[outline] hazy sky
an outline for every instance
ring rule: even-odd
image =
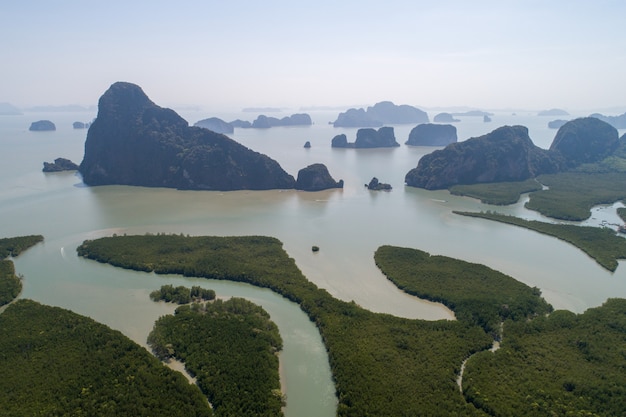
[[[280,107],[366,105],[385,100],[423,107],[448,106],[542,109],[557,107],[570,110],[626,107],[626,36],[624,32],[626,0],[412,1],[385,0],[334,1],[232,0],[174,1],[0,0],[0,101],[23,107],[32,105],[93,104],[114,81],[127,81],[139,84],[152,100],[163,106],[199,105],[208,110],[263,106]]]

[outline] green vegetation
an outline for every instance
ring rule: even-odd
[[[277,327],[261,307],[241,298],[233,298],[227,301],[218,300],[214,302],[179,307],[174,315],[160,317],[147,341],[162,360],[173,356],[184,362],[187,370],[196,377],[198,385],[208,398],[216,416],[282,416],[283,399],[280,390],[279,365],[276,353],[282,349],[282,342]]]
[[[24,236],[8,238],[0,238],[0,260],[10,256],[15,257],[22,253],[22,252],[38,243],[43,241],[43,236],[39,235],[27,235],[29,236]]]
[[[493,416],[623,416],[626,409],[626,356],[624,348],[626,341],[626,299],[610,299],[601,307],[590,309],[580,316],[566,311],[557,311],[546,317],[539,317],[531,321],[506,322],[504,340],[500,349],[495,352],[480,352],[468,360],[463,379],[463,391],[467,399]]]
[[[0,306],[6,305],[17,297],[20,293],[22,289],[22,283],[20,278],[16,276],[13,261],[5,259],[10,256],[14,257],[30,247],[43,240],[43,236],[37,235],[32,236],[27,236],[8,238],[0,238]]]
[[[506,319],[523,320],[550,312],[553,308],[541,298],[539,289],[530,287],[502,273],[479,264],[471,263],[442,256],[432,256],[425,252],[414,249],[386,246],[382,246],[375,252],[375,261],[379,268],[397,287],[410,294],[423,298],[442,303],[455,311],[457,319],[481,326],[487,331],[497,335],[502,321]]]
[[[482,218],[497,221],[522,227],[560,239],[569,243],[579,248],[592,258],[603,267],[611,271],[615,271],[618,265],[617,259],[626,259],[626,239],[619,236],[610,228],[604,228],[581,226],[566,224],[556,224],[537,221],[531,221],[512,216],[504,215],[492,212],[482,212],[478,213],[453,211],[454,213],[465,216]]]
[[[3,416],[182,416],[212,416],[212,411],[197,386],[191,385],[181,374],[166,367],[147,351],[120,333],[90,319],[60,308],[45,306],[30,300],[19,300],[7,308],[0,316],[0,405]]]
[[[530,194],[530,198],[526,205],[528,209],[535,210],[546,216],[558,219],[578,221],[588,218],[592,207],[601,204],[609,204],[626,199],[626,172],[602,172],[598,173],[578,172],[566,172],[557,174],[539,176],[537,180],[549,188],[548,189]]]
[[[194,286],[190,289],[186,287],[182,286],[173,287],[172,285],[163,285],[160,289],[151,292],[150,297],[153,301],[160,301],[171,302],[179,304],[186,304],[192,302],[207,301],[215,299],[215,291],[210,289],[204,289],[199,286]]]
[[[542,185],[534,179],[529,179],[524,181],[514,182],[486,183],[480,183],[468,185],[455,185],[449,188],[450,194],[457,195],[466,196],[479,199],[485,204],[502,205],[507,205],[516,203],[522,194],[540,190],[542,189]]]
[[[13,262],[8,260],[0,260],[0,306],[6,305],[13,300],[20,294],[22,287],[21,279],[15,274],[15,270]]]
[[[132,269],[240,281],[271,289],[297,303],[318,327],[327,348],[339,403],[337,412],[339,416],[374,416],[431,415],[479,416],[485,415],[466,402],[459,393],[456,378],[463,360],[473,353],[490,347],[493,339],[478,326],[462,321],[440,321],[430,322],[400,318],[364,310],[355,304],[338,300],[306,279],[285,252],[280,241],[267,237],[187,237],[172,235],[153,235],[149,236],[121,236],[85,241],[77,250],[81,256]]]
[[[407,291],[454,306],[459,321],[424,322],[369,312],[352,303],[337,300],[305,279],[276,239],[260,237],[190,237],[160,235],[112,237],[85,242],[78,250],[83,256],[143,270],[167,272],[166,264],[183,271],[194,271],[201,276],[242,281],[269,288],[298,303],[318,327],[327,348],[339,401],[337,415],[344,416],[454,415],[459,416],[576,415],[620,415],[626,407],[626,357],[623,346],[626,341],[626,300],[611,300],[602,308],[590,310],[580,317],[561,310],[545,315],[552,308],[539,297],[539,292],[485,267],[409,249],[385,246],[376,251],[376,261],[390,279]],[[505,320],[502,348],[494,353],[486,351],[493,341],[478,324],[491,331],[498,320]],[[456,382],[462,361],[469,358],[463,379],[463,396]],[[181,314],[196,317],[198,307],[184,307]],[[173,343],[169,347],[174,355],[178,354]],[[182,331],[181,337],[193,337]]]

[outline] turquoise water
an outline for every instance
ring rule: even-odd
[[[281,356],[282,383],[287,396],[286,416],[334,416],[336,403],[327,357],[317,329],[295,305],[269,291],[241,284],[125,271],[78,258],[74,249],[85,239],[117,233],[181,233],[195,235],[265,235],[277,237],[308,279],[340,299],[351,300],[368,309],[406,317],[433,320],[454,318],[444,306],[412,298],[393,287],[374,265],[373,254],[378,246],[388,244],[410,247],[487,265],[510,275],[531,286],[538,286],[552,306],[579,312],[604,302],[608,297],[626,297],[626,267],[622,264],[614,274],[606,271],[579,250],[556,239],[511,226],[453,215],[452,210],[495,210],[530,218],[542,218],[524,209],[522,202],[508,207],[489,207],[475,200],[453,196],[445,191],[428,191],[403,186],[404,175],[432,148],[404,146],[412,125],[395,126],[395,135],[401,146],[393,149],[331,149],[330,142],[334,135],[344,133],[353,142],[357,129],[336,129],[326,123],[337,118],[333,113],[312,113],[315,124],[309,127],[235,130],[234,139],[277,160],[295,178],[299,169],[313,163],[325,163],[334,179],[344,179],[345,189],[310,193],[291,190],[207,192],[119,186],[86,187],[75,173],[42,174],[42,163],[62,156],[80,163],[87,130],[72,130],[72,121],[90,121],[96,114],[82,113],[27,114],[22,116],[0,116],[0,236],[43,234],[46,241],[16,259],[17,271],[25,276],[23,296],[51,305],[61,306],[93,318],[119,330],[143,345],[156,317],[173,312],[172,306],[149,301],[148,294],[165,282],[177,285],[201,285],[214,289],[220,297],[243,296],[263,306],[278,325],[286,345]],[[518,114],[495,114],[491,123],[483,123],[482,118],[463,118],[457,125],[460,140],[483,134],[505,124],[528,125],[533,142],[547,149],[556,131],[547,129],[548,118]],[[50,118],[57,126],[56,132],[28,132],[31,121]],[[393,186],[392,192],[372,192],[363,187],[374,177]],[[213,114],[182,114],[191,124]],[[224,120],[253,119],[256,115],[247,114],[223,116]],[[312,143],[311,149],[302,148],[306,140]],[[312,253],[312,245],[320,246],[320,252]]]

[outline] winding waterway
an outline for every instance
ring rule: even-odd
[[[626,268],[622,264],[611,274],[574,247],[551,237],[507,225],[454,215],[451,210],[495,210],[534,219],[542,217],[523,208],[523,204],[495,208],[467,198],[452,196],[446,191],[428,191],[403,186],[404,176],[432,148],[404,146],[379,150],[331,149],[330,142],[334,135],[344,133],[353,142],[357,129],[336,129],[328,124],[337,114],[312,114],[316,123],[309,127],[235,130],[234,139],[277,160],[292,175],[311,163],[325,163],[334,179],[344,179],[345,189],[312,193],[293,191],[269,191],[205,192],[120,186],[86,187],[75,173],[42,174],[42,162],[64,157],[81,162],[86,131],[71,129],[72,121],[90,121],[96,114],[82,113],[27,114],[22,116],[0,116],[0,236],[42,234],[46,240],[15,259],[17,272],[25,276],[23,297],[73,310],[115,328],[145,346],[148,333],[159,316],[172,313],[175,307],[149,301],[149,293],[163,284],[198,285],[214,289],[220,297],[240,296],[262,305],[278,325],[285,344],[280,360],[283,389],[287,396],[286,416],[335,416],[336,401],[327,356],[318,331],[296,305],[269,291],[242,284],[126,271],[76,257],[75,249],[83,240],[115,233],[181,233],[193,235],[266,235],[278,238],[308,279],[342,300],[351,300],[373,311],[426,320],[453,319],[453,314],[441,305],[420,300],[402,293],[382,275],[373,262],[373,252],[382,244],[404,246],[487,265],[539,289],[554,308],[580,312],[604,302],[608,297],[626,297]],[[524,124],[530,128],[530,135],[537,145],[547,148],[556,132],[545,128],[548,120],[532,115],[495,115],[492,123],[483,123],[481,118],[466,117],[456,124],[460,140],[484,134],[504,124]],[[28,132],[31,121],[50,118],[57,126],[56,132]],[[374,177],[393,186],[392,192],[372,192],[362,186]],[[403,145],[412,126],[395,126],[396,140]],[[215,114],[182,114],[191,123]],[[255,118],[249,114],[220,115],[226,120]],[[311,141],[311,149],[303,149],[304,142]],[[311,252],[312,244],[320,247],[320,252]]]

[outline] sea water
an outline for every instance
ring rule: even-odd
[[[62,157],[81,162],[87,130],[73,130],[72,121],[90,122],[96,114],[85,112],[0,116],[0,235],[4,237],[41,233],[46,240],[15,259],[17,272],[25,276],[23,297],[67,308],[118,329],[142,345],[158,316],[173,313],[174,306],[149,301],[148,293],[164,284],[212,287],[220,297],[240,296],[262,305],[278,325],[285,344],[281,357],[281,380],[287,396],[286,416],[334,416],[336,403],[328,360],[318,331],[296,305],[269,291],[242,284],[127,271],[76,257],[76,247],[84,240],[113,234],[180,233],[195,235],[264,235],[277,237],[307,278],[339,299],[352,301],[372,311],[428,320],[453,319],[453,313],[443,306],[406,295],[390,283],[374,265],[373,253],[379,246],[388,244],[409,247],[486,265],[542,290],[543,296],[556,308],[578,312],[602,304],[608,297],[626,297],[626,267],[621,264],[615,273],[608,272],[578,249],[559,240],[514,226],[455,215],[452,210],[494,210],[528,218],[543,218],[523,208],[523,201],[508,207],[487,206],[471,198],[452,196],[446,191],[430,191],[404,186],[404,177],[424,155],[438,148],[404,146],[413,125],[393,126],[399,147],[388,149],[332,149],[330,144],[333,137],[343,132],[352,143],[358,129],[336,128],[329,124],[338,115],[330,112],[311,113],[315,124],[305,127],[277,127],[269,129],[237,129],[229,136],[248,147],[276,159],[286,171],[296,177],[299,169],[314,163],[324,163],[335,180],[344,179],[344,188],[317,192],[286,190],[215,192],[120,186],[86,187],[76,173],[42,173],[43,162]],[[460,141],[481,135],[503,125],[526,125],[535,144],[548,149],[556,131],[546,128],[549,118],[504,112],[493,116],[490,124],[477,117],[462,117],[456,125]],[[197,112],[180,114],[191,123],[212,116],[253,120],[254,114],[222,115]],[[29,132],[31,121],[50,119],[58,126],[55,132]],[[393,186],[390,192],[370,191],[364,186],[374,177]],[[306,141],[311,143],[311,149],[303,148]],[[282,117],[288,113],[267,115]]]

